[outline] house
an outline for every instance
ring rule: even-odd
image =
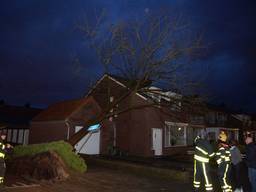
[[[210,140],[215,141],[217,142],[220,131],[225,131],[228,135],[228,139],[231,140],[236,140],[242,143],[242,138],[243,131],[247,129],[247,125],[245,124],[243,119],[239,116],[246,116],[241,114],[239,115],[223,107],[210,104],[207,104],[207,108],[204,112],[199,115],[195,113],[191,115],[191,122],[203,125],[203,126],[209,135],[210,136]]]
[[[68,140],[75,133],[84,127],[85,122],[95,117],[101,111],[99,106],[92,97],[87,97],[85,98],[65,101],[59,102],[49,106],[46,110],[43,111],[34,118],[32,120],[30,126],[29,144],[41,143],[60,140]],[[100,142],[99,140],[100,132],[101,131],[97,130],[92,132],[80,141],[75,147],[78,152],[89,154],[99,154],[99,148]]]
[[[104,122],[104,126],[101,130],[101,147],[100,154],[107,154],[111,148],[114,148],[129,155],[142,156],[149,157],[165,155],[170,155],[178,153],[186,153],[188,148],[192,146],[194,137],[193,132],[194,129],[202,129],[202,126],[190,124],[187,114],[174,107],[161,107],[151,105],[155,95],[147,95],[142,92],[132,92],[120,102],[118,104],[113,110],[120,111],[124,110],[125,112],[117,115]],[[128,92],[130,85],[132,82],[116,76],[105,74],[85,96],[93,96],[102,109],[104,109],[111,103],[119,99]],[[164,99],[164,95],[171,95],[178,96],[170,92],[163,92],[163,98],[156,98],[160,101]],[[149,86],[151,84],[145,84],[145,86]]]
[[[12,144],[15,145],[20,144],[24,144],[22,145],[28,144],[29,132],[30,132],[29,128],[29,124],[32,119],[42,111],[41,109],[32,108],[28,106],[13,106],[5,104],[2,102],[0,105],[0,133],[4,132],[5,133],[7,134],[7,141]]]
[[[243,133],[248,132],[250,132],[252,135],[254,139],[255,142],[256,140],[256,117],[255,115],[241,114],[236,114],[235,117],[241,121],[243,126],[242,127]],[[243,135],[244,137],[244,134]]]
[[[253,115],[251,121],[251,129],[248,130],[252,132],[253,132],[254,136],[254,141],[256,141],[256,115]]]
[[[232,115],[232,114],[227,112],[220,109],[212,109],[211,107],[210,112],[207,113],[206,118],[206,127],[207,131],[210,136],[211,140],[217,140],[219,135],[220,131],[224,131],[227,133],[229,141],[230,140],[239,140],[239,131],[241,127],[240,123],[239,121],[235,122],[236,120]]]

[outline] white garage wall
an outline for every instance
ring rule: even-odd
[[[78,153],[92,155],[96,155],[100,153],[100,130],[97,131],[88,133],[83,139],[81,139],[75,147],[75,148],[77,152]],[[76,126],[76,132],[79,131],[82,127],[80,126]]]

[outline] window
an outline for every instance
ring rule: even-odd
[[[217,115],[217,119],[219,123],[224,124],[227,119],[227,116],[225,114],[218,112]]]
[[[23,145],[27,145],[28,144],[29,136],[29,130],[24,130],[24,140]]]
[[[186,124],[178,123],[166,122],[165,131],[165,147],[179,146],[183,146],[187,145],[186,136],[187,125]]]
[[[10,142],[16,143],[17,141],[17,129],[14,129],[13,132],[12,137],[12,141]]]
[[[238,142],[239,136],[239,131],[235,129],[222,129],[219,131],[225,131],[226,132],[228,136],[228,140],[237,140]]]
[[[12,131],[13,130],[9,129],[7,131],[7,142],[11,142]]]
[[[19,129],[18,136],[18,143],[21,144],[23,143],[23,137],[24,131],[22,128],[20,131]]]

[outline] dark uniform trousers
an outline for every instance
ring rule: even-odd
[[[4,181],[5,172],[6,168],[4,159],[5,155],[5,146],[3,142],[1,140],[0,143],[0,185],[2,185]]]
[[[213,189],[211,178],[209,174],[209,163],[202,162],[195,160],[194,161],[194,182],[193,184],[195,189],[199,189],[201,184],[201,181],[204,180],[205,182],[205,190],[208,191],[212,191]]]
[[[0,185],[3,184],[5,174],[6,168],[6,166],[3,158],[0,158]]]
[[[209,142],[206,140],[199,138],[197,139],[196,137],[195,143],[196,147],[195,145],[194,165],[194,180],[193,185],[195,190],[198,191],[201,186],[201,182],[204,181],[204,187],[206,191],[213,191],[213,187],[211,179],[209,172],[209,165],[210,157],[211,159],[214,155],[212,148]]]
[[[227,148],[221,147],[216,154],[217,161],[218,167],[218,173],[219,181],[221,185],[222,191],[225,192],[232,192],[232,187],[229,182],[229,176],[231,165],[230,167],[231,162],[230,158],[231,154],[229,149]]]

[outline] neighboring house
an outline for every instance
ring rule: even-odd
[[[243,143],[243,132],[251,128],[250,118],[252,118],[248,115],[242,114],[237,114],[222,107],[212,106],[213,105],[209,106],[209,110],[206,116],[206,127],[212,139],[216,139],[217,140],[218,135],[221,130],[224,130],[228,135],[229,140],[236,140],[240,142],[241,143]]]
[[[30,132],[29,128],[29,124],[32,119],[42,111],[41,109],[32,108],[28,106],[14,106],[6,105],[2,103],[0,106],[0,133],[4,132],[5,133],[7,134],[7,142],[9,142],[13,144],[13,145],[20,144],[24,144],[22,145],[28,144],[29,132]]]
[[[250,131],[253,131],[254,133],[254,141],[256,141],[256,116],[255,114],[252,118],[251,125],[252,123],[251,127],[252,127]]]
[[[43,111],[32,120],[30,127],[29,144],[41,143],[60,140],[67,140],[75,133],[82,128],[87,121],[96,117],[96,115],[100,113],[100,108],[99,106],[92,97],[88,97],[79,99],[60,102],[50,105],[47,109]],[[100,143],[99,138],[101,133],[97,130],[89,134],[78,143],[75,147],[78,152],[89,154],[99,154],[99,147]]]
[[[242,128],[241,129],[241,140],[240,138],[241,142],[244,138],[244,133],[248,131],[253,135],[255,142],[256,140],[256,120],[255,116],[246,114],[242,114],[241,113],[237,114],[234,114],[233,117],[237,119],[240,123]]]

